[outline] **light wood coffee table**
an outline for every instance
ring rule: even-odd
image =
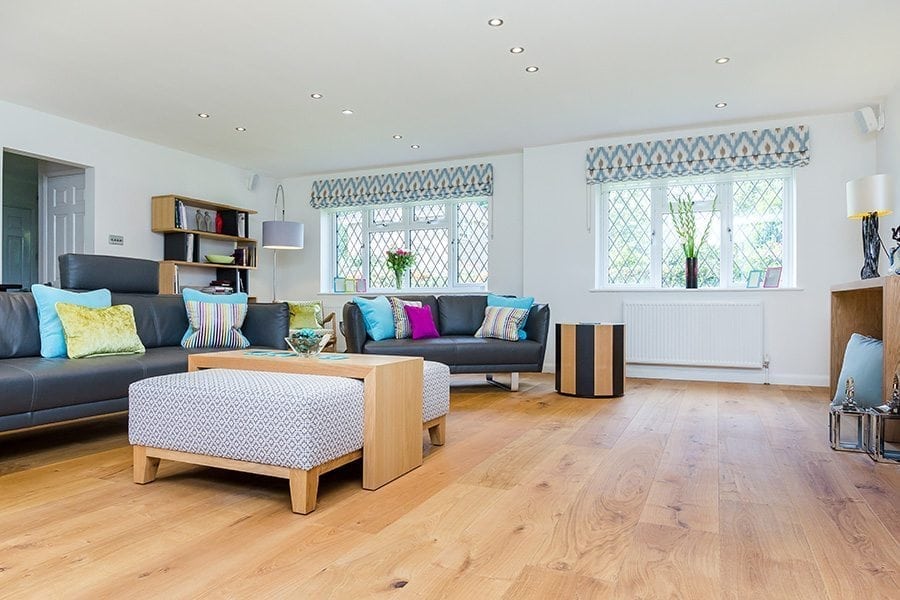
[[[374,490],[421,465],[423,461],[422,439],[423,358],[361,354],[347,354],[345,359],[337,360],[291,356],[270,356],[249,353],[244,350],[189,355],[188,371],[216,368],[335,376],[361,379],[364,384],[363,488]]]

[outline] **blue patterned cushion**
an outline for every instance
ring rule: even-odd
[[[37,306],[41,344],[41,356],[45,358],[52,358],[67,357],[67,351],[63,327],[55,307],[58,302],[93,308],[107,308],[111,306],[111,292],[107,289],[101,289],[89,292],[79,293],[55,288],[35,283],[32,287],[32,294]]]
[[[493,338],[510,341],[519,341],[518,331],[528,315],[530,310],[519,308],[487,306],[485,310],[485,318],[480,328],[475,332],[474,337]]]
[[[534,303],[534,297],[506,297],[493,294],[489,294],[487,300],[487,306],[508,307],[530,309]],[[527,322],[527,316],[519,328],[518,335],[519,340],[525,340],[527,337],[524,328]]]

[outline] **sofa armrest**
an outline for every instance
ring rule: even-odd
[[[287,349],[287,344],[283,339],[289,335],[290,313],[288,305],[283,303],[250,303],[244,323],[241,330],[253,346],[281,349]]]
[[[358,306],[352,302],[347,302],[343,308],[343,313],[342,332],[345,337],[347,347],[346,352],[351,353],[362,353],[364,345],[367,339],[367,334],[365,326],[365,322],[361,311]]]
[[[540,363],[543,364],[544,357],[546,349],[550,322],[550,310],[548,304],[534,304],[530,310],[528,319],[525,327],[526,339],[535,341],[541,343],[541,352]]]

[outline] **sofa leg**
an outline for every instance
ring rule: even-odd
[[[317,497],[319,478],[319,467],[314,467],[310,470],[294,469],[290,469],[289,478],[290,492],[292,507],[292,512],[300,514],[307,514],[315,510]]]
[[[494,380],[494,374],[492,373],[486,374],[486,378],[487,382],[500,388],[509,391],[519,391],[519,372],[512,372],[510,375],[510,383],[508,386],[498,381]]]
[[[446,434],[446,414],[423,424],[423,428],[427,429],[432,445],[437,446],[444,445]]]
[[[154,481],[156,478],[160,462],[160,458],[147,456],[147,447],[139,445],[133,445],[133,482],[140,484],[145,484]]]

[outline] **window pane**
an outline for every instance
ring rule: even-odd
[[[646,284],[650,282],[651,248],[652,233],[651,220],[651,197],[649,187],[636,189],[610,190],[608,204],[609,241],[608,262],[608,283],[613,285],[636,284]]]
[[[675,231],[668,203],[673,203],[683,197],[689,197],[696,205],[710,205],[716,197],[716,190],[714,184],[677,184],[667,186],[667,201],[666,212],[663,220],[664,224],[662,278],[662,287],[671,288],[685,288],[685,256],[681,240]],[[720,283],[720,259],[721,223],[718,203],[715,214],[695,208],[696,222],[695,243],[699,243],[708,224],[710,225],[709,233],[699,252],[698,261],[698,287],[718,287]]]
[[[336,231],[336,277],[359,278],[364,277],[362,255],[363,244],[362,231],[362,217],[363,211],[341,212],[335,215]]]
[[[449,283],[449,234],[447,229],[426,229],[414,230],[410,232],[411,248],[416,258],[415,263],[410,270],[410,287],[446,287]]]
[[[413,220],[416,222],[433,222],[443,220],[445,217],[445,204],[434,204],[436,205],[415,206],[413,209]]]
[[[733,242],[733,284],[739,287],[746,281],[751,270],[764,270],[770,266],[783,266],[784,179],[778,178],[753,180],[738,181],[733,184],[734,204],[734,221],[732,234]]]
[[[396,207],[391,208],[379,208],[371,210],[372,220],[372,224],[389,224],[402,222],[402,208]]]
[[[457,207],[457,278],[459,284],[473,284],[486,283],[488,278],[488,245],[489,241],[488,204],[485,200],[476,202],[460,202]]]
[[[369,286],[375,288],[386,288],[395,287],[395,279],[393,271],[387,267],[387,251],[404,247],[404,231],[377,231],[369,234]]]

